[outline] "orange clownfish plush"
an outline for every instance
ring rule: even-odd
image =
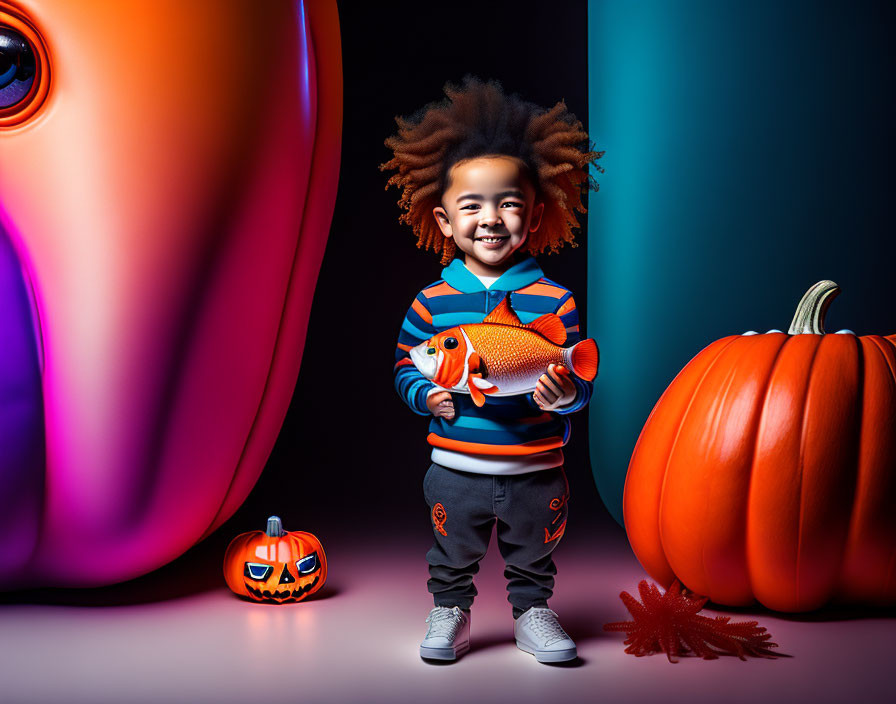
[[[481,323],[460,325],[440,333],[410,350],[411,359],[419,371],[438,386],[456,392],[470,393],[474,403],[480,407],[485,403],[485,395],[508,396],[533,392],[537,381],[551,364],[562,365],[589,382],[596,376],[599,358],[596,342],[589,338],[569,348],[562,347],[567,338],[565,326],[556,314],[545,314],[525,326],[509,305],[509,296],[505,298]]]

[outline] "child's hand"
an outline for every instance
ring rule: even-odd
[[[548,368],[548,372],[539,378],[533,397],[537,405],[544,411],[550,411],[569,404],[574,400],[577,394],[576,388],[570,377],[570,372],[562,365],[551,364]]]
[[[427,407],[434,416],[439,417],[443,417],[449,420],[453,419],[455,415],[455,411],[453,402],[451,395],[448,391],[438,391],[430,394],[427,398],[426,403]]]

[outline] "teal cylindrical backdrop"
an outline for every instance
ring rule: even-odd
[[[699,350],[721,336],[752,330],[787,329],[801,295],[817,280],[834,279],[844,291],[828,312],[828,331],[848,328],[860,334],[896,333],[893,278],[894,102],[892,86],[894,9],[887,4],[854,2],[720,3],[709,0],[642,0],[638,2],[589,2],[589,134],[605,153],[600,192],[591,196],[588,230],[588,332],[601,346],[601,369],[590,418],[591,461],[598,488],[611,513],[620,521],[625,471],[641,427],[668,383]]]

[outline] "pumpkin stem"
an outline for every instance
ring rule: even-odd
[[[833,300],[840,292],[840,288],[835,282],[828,280],[822,280],[811,287],[802,298],[798,305],[788,333],[792,335],[799,334],[824,334],[823,322],[828,308]]]
[[[266,535],[270,537],[280,537],[286,534],[286,533],[283,529],[280,517],[276,516],[270,516],[267,520]]]

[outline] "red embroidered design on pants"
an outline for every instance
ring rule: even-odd
[[[544,542],[547,543],[560,538],[564,534],[566,523],[565,519],[553,534],[551,534],[548,528],[545,528],[545,538]]]
[[[432,513],[432,519],[435,529],[444,536],[447,536],[447,533],[443,526],[447,519],[447,514],[444,507],[441,503],[437,503],[433,506]]]
[[[558,512],[551,523],[552,527],[562,515],[559,511],[567,503],[568,495],[551,499],[549,506],[551,510]],[[566,523],[565,519],[556,529],[553,533],[547,528],[545,528],[545,538],[544,542],[547,543],[560,538],[564,534]]]

